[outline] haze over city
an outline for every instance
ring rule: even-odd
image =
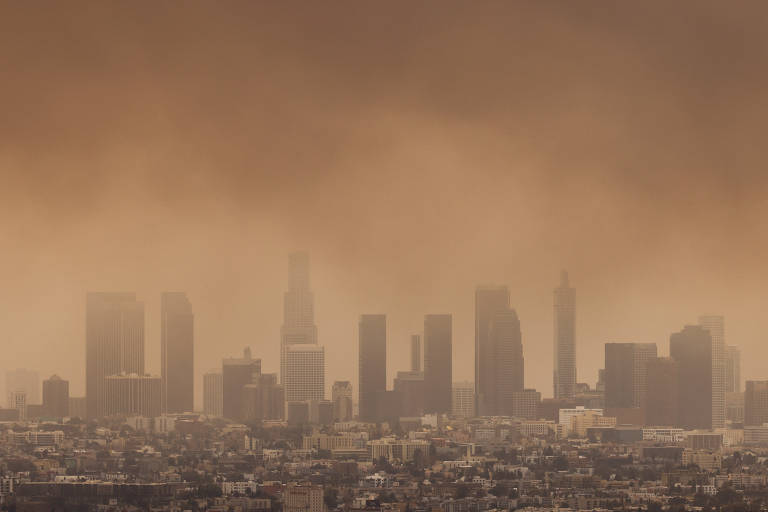
[[[666,356],[670,335],[704,314],[725,315],[727,343],[742,348],[742,378],[765,378],[766,188],[764,167],[768,38],[764,29],[765,3],[579,4],[565,2],[409,3],[226,3],[124,3],[119,8],[98,2],[72,5],[4,4],[0,17],[3,110],[0,119],[0,341],[4,355],[0,369],[33,368],[45,377],[55,373],[69,380],[73,395],[85,394],[85,311],[87,291],[130,291],[146,304],[146,368],[160,373],[160,293],[186,291],[195,313],[195,405],[202,406],[202,374],[249,346],[267,372],[279,372],[283,296],[288,284],[288,254],[309,251],[318,339],[326,350],[326,394],[334,380],[357,381],[358,317],[371,312],[387,314],[387,382],[409,365],[410,334],[422,332],[424,314],[453,314],[453,380],[474,380],[475,334],[474,297],[476,285],[506,285],[520,320],[526,365],[525,385],[552,397],[552,293],[564,268],[577,291],[576,360],[578,381],[595,385],[607,342],[652,342]]]

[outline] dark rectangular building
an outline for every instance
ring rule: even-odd
[[[386,391],[386,315],[380,314],[367,314],[361,316],[359,322],[359,384],[358,388],[359,398],[359,417],[361,421],[373,422],[377,421],[377,395]]]
[[[426,413],[449,413],[451,409],[452,377],[452,316],[448,314],[425,315],[424,324],[424,409]]]
[[[746,383],[744,399],[744,426],[761,426],[765,423],[768,423],[768,380],[758,381],[749,379]]]
[[[164,292],[161,297],[161,368],[162,390],[162,408],[165,413],[175,413],[190,412],[194,410],[194,317],[190,302],[185,293],[177,292]]]
[[[244,421],[243,412],[243,398],[244,386],[254,383],[261,374],[261,359],[252,359],[250,348],[245,348],[243,358],[234,358],[224,359],[222,363],[222,391],[223,395],[222,402],[223,416],[226,418],[239,421]]]
[[[678,392],[679,392],[677,363],[671,358],[652,358],[647,363],[647,383],[645,417],[645,424],[651,426],[675,426],[679,424],[678,414],[679,410]]]
[[[53,375],[48,379],[43,381],[43,415],[48,417],[61,418],[69,416],[69,382],[61,378],[57,375]]]
[[[700,326],[685,326],[681,332],[673,333],[670,338],[670,354],[677,364],[678,372],[679,426],[688,429],[710,429],[712,425],[712,381],[713,373],[711,336],[708,330]]]

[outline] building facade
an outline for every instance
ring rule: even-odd
[[[57,375],[53,375],[48,379],[43,382],[43,399],[42,403],[45,416],[56,418],[63,418],[69,416],[69,382],[61,378]]]
[[[605,408],[642,408],[645,404],[647,385],[647,364],[649,360],[657,357],[657,348],[655,343],[606,343],[605,348]]]
[[[108,375],[105,379],[105,403],[104,416],[122,415],[129,416],[141,416],[153,418],[161,415],[161,378],[158,376],[131,374]]]
[[[376,421],[377,395],[382,392],[386,391],[386,316],[379,314],[367,314],[360,317],[358,329],[359,343],[359,363],[358,367],[359,377],[358,393],[359,397],[359,416],[362,421]]]
[[[335,381],[332,388],[333,415],[335,421],[343,422],[352,419],[354,415],[353,404],[353,387],[351,382],[347,381]]]
[[[726,351],[724,317],[717,315],[705,315],[699,317],[699,324],[710,333],[712,346],[711,352],[712,356],[712,390],[711,394],[712,404],[712,428],[725,428],[726,412],[727,372],[727,360]]]
[[[576,325],[575,302],[575,289],[569,286],[568,272],[562,271],[561,276],[560,286],[554,290],[554,339],[553,386],[555,399],[570,399],[574,398],[577,378],[576,371],[576,348],[575,329]]]
[[[449,413],[451,409],[452,361],[452,316],[448,314],[425,315],[424,322],[424,368],[423,387],[424,391],[423,410],[427,413]]]
[[[206,415],[216,417],[223,417],[223,378],[221,372],[209,372],[204,374],[203,379],[203,410]]]
[[[678,426],[688,429],[712,429],[712,407],[713,403],[712,394],[712,343],[710,331],[701,326],[685,326],[683,330],[677,333],[673,333],[670,338],[670,354],[677,364],[678,376]]]
[[[261,375],[261,359],[256,359],[252,358],[250,348],[245,348],[242,358],[228,358],[223,360],[222,365],[222,411],[223,417],[230,419],[239,421],[243,420],[242,413],[242,392],[245,385],[253,383],[257,377]]]
[[[164,292],[161,297],[161,353],[162,407],[164,413],[175,413],[190,412],[194,410],[194,317],[191,304],[185,293],[177,292]]]
[[[768,380],[748,380],[746,383],[744,397],[744,426],[762,426],[764,423],[768,423]]]

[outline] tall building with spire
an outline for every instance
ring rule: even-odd
[[[699,317],[699,324],[710,333],[712,345],[712,428],[725,428],[726,408],[727,369],[725,335],[724,324],[724,317],[719,315],[704,315]]]
[[[575,396],[576,379],[575,312],[575,289],[570,286],[567,272],[562,270],[561,275],[560,286],[554,290],[554,340],[553,389],[555,399],[571,399]]]
[[[86,303],[86,404],[88,418],[96,418],[104,416],[108,410],[106,391],[106,378],[117,374],[134,374],[143,375],[145,367],[144,303],[137,301],[134,293],[88,293]]]
[[[281,331],[281,383],[283,384],[287,401],[315,400],[324,398],[324,350],[317,345],[317,328],[314,321],[314,296],[310,289],[310,275],[309,254],[305,252],[298,252],[289,255],[289,289],[284,295],[284,319]],[[289,354],[289,346],[296,346]],[[306,382],[305,376],[311,380]],[[293,365],[289,369],[289,362]]]
[[[190,412],[194,410],[194,317],[190,301],[184,292],[164,292],[161,297],[161,405],[163,413],[175,413]]]

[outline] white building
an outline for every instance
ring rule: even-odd
[[[285,346],[285,377],[284,381],[286,402],[291,402],[317,400],[324,400],[325,371],[324,354],[324,347],[316,344],[293,344]]]
[[[603,409],[588,409],[582,406],[578,406],[575,408],[559,409],[559,420],[558,422],[566,432],[571,430],[573,422],[573,418],[579,416],[583,416],[589,413],[590,414],[601,416],[603,415]]]
[[[724,317],[717,315],[707,315],[699,317],[699,325],[706,329],[710,333],[712,340],[712,429],[725,427],[726,413],[726,376],[727,372],[726,355],[725,335],[724,330]]]

